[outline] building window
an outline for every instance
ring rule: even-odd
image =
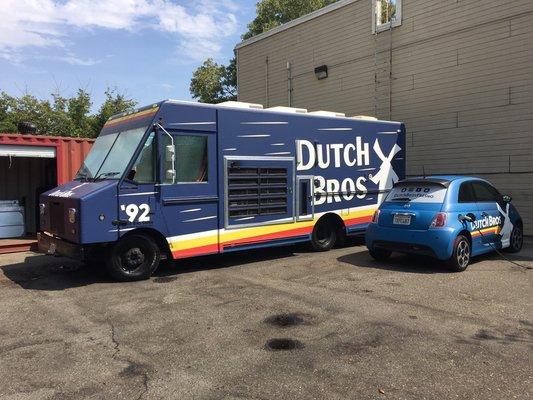
[[[372,32],[376,33],[401,25],[401,0],[372,0],[373,21],[372,28]]]

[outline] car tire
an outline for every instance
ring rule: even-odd
[[[153,239],[145,235],[133,234],[122,238],[111,248],[106,261],[106,266],[109,273],[113,278],[119,281],[136,281],[148,279],[159,265],[161,256],[160,249]]]
[[[471,245],[470,241],[467,237],[463,235],[459,235],[455,240],[452,255],[448,261],[447,265],[449,269],[455,272],[461,272],[467,269],[470,262],[471,256]]]
[[[392,253],[392,252],[388,250],[376,248],[369,250],[369,255],[370,253],[371,257],[378,261],[387,261],[390,257]]]
[[[330,250],[336,244],[338,235],[337,234],[337,228],[327,219],[322,219],[315,225],[311,237],[311,245],[313,250],[316,251],[321,252]]]
[[[510,253],[517,253],[521,251],[523,244],[523,234],[522,227],[519,225],[515,226],[511,232],[510,245],[508,248],[504,249]]]

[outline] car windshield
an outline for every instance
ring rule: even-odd
[[[447,188],[440,185],[424,184],[401,184],[394,187],[389,193],[385,200],[387,202],[401,202],[424,203],[443,203],[447,190]]]
[[[95,142],[91,150],[77,174],[75,179],[89,179],[102,178],[119,179],[123,174],[126,168],[148,127],[143,125],[142,127],[121,131],[114,131],[99,136]]]

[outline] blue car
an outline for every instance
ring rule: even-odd
[[[387,260],[393,252],[427,255],[445,261],[453,271],[463,271],[468,267],[471,257],[497,250],[505,249],[511,252],[520,252],[523,242],[523,221],[515,207],[511,203],[511,197],[502,195],[488,181],[474,177],[454,176],[433,176],[429,177],[406,179],[396,183],[374,215],[373,219],[366,232],[366,244],[372,257],[378,260]]]

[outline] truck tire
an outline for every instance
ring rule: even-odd
[[[448,261],[447,260],[447,265],[450,270],[456,272],[461,272],[467,269],[470,262],[471,256],[471,245],[469,239],[463,235],[459,235],[455,240],[452,255]]]
[[[327,251],[331,249],[335,244],[337,240],[337,234],[338,230],[336,226],[327,219],[322,219],[315,225],[311,237],[311,246],[314,251]]]
[[[511,233],[510,244],[510,246],[504,250],[507,252],[512,253],[517,253],[521,251],[523,244],[523,234],[522,227],[519,225],[515,225]]]
[[[122,238],[110,249],[106,263],[107,269],[111,276],[119,281],[135,281],[149,279],[152,274],[158,267],[160,260],[160,250],[154,240],[147,235],[133,234]]]

